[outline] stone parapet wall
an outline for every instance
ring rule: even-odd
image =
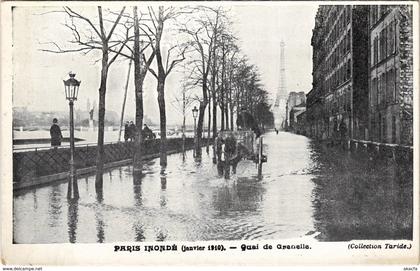
[[[14,187],[22,187],[24,182],[31,182],[35,179],[47,176],[69,172],[70,148],[60,148],[56,149],[52,148],[42,150],[34,150],[23,152],[17,152],[13,153],[13,183]],[[134,153],[134,142],[118,142],[114,143],[109,143],[104,145],[104,151],[105,155],[104,160],[105,164],[110,164],[115,162],[133,159]],[[96,165],[97,145],[87,145],[85,146],[77,146],[75,149],[75,163],[76,169],[82,172],[82,169],[93,167]],[[143,144],[142,148],[144,157],[147,158],[159,153],[160,143],[159,139],[153,140],[146,140]],[[182,138],[167,139],[167,149],[168,153],[179,152],[182,150]],[[186,149],[192,149],[194,145],[194,138],[186,138],[185,145]]]

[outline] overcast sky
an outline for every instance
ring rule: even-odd
[[[14,61],[13,88],[13,106],[27,106],[29,110],[56,111],[62,111],[67,110],[67,103],[64,97],[63,79],[67,79],[67,75],[70,70],[76,73],[76,77],[82,81],[78,100],[75,107],[86,111],[88,98],[91,102],[98,101],[98,95],[100,68],[100,63],[95,64],[94,60],[100,57],[96,53],[86,57],[79,53],[67,54],[53,54],[40,51],[43,46],[38,43],[48,41],[58,41],[62,44],[69,40],[68,33],[62,25],[64,15],[60,14],[36,15],[51,10],[46,8],[22,7],[14,8],[13,17],[13,57]],[[250,63],[257,66],[262,78],[262,82],[268,91],[274,95],[278,87],[280,44],[281,39],[285,42],[286,69],[287,87],[288,91],[302,91],[307,92],[311,89],[312,75],[312,49],[310,43],[317,5],[297,3],[292,6],[287,6],[277,2],[251,3],[245,5],[239,2],[232,6],[226,6],[233,22],[232,27],[238,38],[243,53],[248,56]],[[121,60],[111,66],[108,80],[107,101],[107,110],[112,110],[120,113],[128,65],[128,61]],[[168,124],[177,124],[180,115],[171,104],[180,90],[180,82],[181,77],[179,73],[173,73],[168,77],[166,86],[167,116]],[[158,113],[155,78],[148,74],[145,84],[145,114],[157,123],[159,118]],[[134,119],[135,110],[133,84],[131,80],[129,88],[126,110],[127,119]],[[95,12],[94,8],[84,7],[84,12]]]

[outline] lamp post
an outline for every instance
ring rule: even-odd
[[[63,80],[64,83],[66,99],[69,101],[69,109],[70,143],[70,162],[69,160],[70,168],[70,173],[68,187],[67,197],[70,199],[79,199],[79,194],[77,181],[74,162],[74,125],[73,104],[77,99],[79,88],[81,81],[76,80],[74,73],[70,72],[69,75],[70,78],[66,80]]]
[[[196,119],[198,114],[198,110],[196,106],[194,106],[193,110],[192,108],[192,113],[194,121],[194,147],[193,156],[195,159],[196,155],[197,142],[196,129]]]

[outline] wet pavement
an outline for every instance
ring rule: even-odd
[[[168,167],[162,170],[158,159],[145,163],[143,179],[133,179],[131,166],[116,168],[104,173],[104,195],[95,195],[94,176],[78,178],[80,198],[77,202],[66,200],[67,184],[63,183],[15,193],[13,211],[13,238],[15,243],[84,243],[128,241],[153,241],[176,240],[184,241],[215,240],[306,238],[322,241],[345,241],[355,239],[412,239],[412,170],[398,168],[384,161],[379,162],[352,156],[348,153],[320,145],[303,136],[282,132],[277,135],[273,133],[264,134],[265,151],[269,161],[263,165],[263,178],[258,178],[256,165],[250,161],[240,161],[236,173],[229,181],[217,176],[217,168],[204,150],[201,162],[193,161],[192,152],[187,152],[185,162],[180,154],[168,155]]]

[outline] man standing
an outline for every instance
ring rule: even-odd
[[[144,129],[143,127],[142,134],[143,140],[148,139],[153,139],[153,133],[151,129],[146,125],[148,124],[144,124]]]
[[[53,123],[50,129],[51,142],[51,146],[55,147],[56,148],[59,146],[61,146],[61,141],[63,137],[61,131],[61,130],[57,123],[58,122],[57,118],[53,118]]]
[[[137,128],[133,121],[130,121],[129,130],[130,132],[129,137],[131,141],[134,141],[136,137],[137,129]]]
[[[130,122],[126,121],[124,129],[124,139],[126,143],[130,137],[130,132],[129,123]]]

